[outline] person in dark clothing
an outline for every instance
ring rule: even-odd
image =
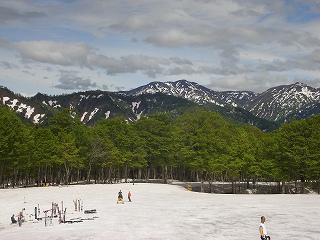
[[[11,221],[13,224],[18,222],[17,221],[15,218],[14,213],[11,217]]]
[[[121,189],[118,194],[118,197],[117,204],[120,202],[124,203],[122,192]]]

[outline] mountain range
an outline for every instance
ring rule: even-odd
[[[180,80],[173,82],[152,82],[146,85],[128,91],[112,92],[96,90],[92,91],[78,92],[70,94],[51,96],[39,93],[32,97],[25,97],[19,94],[14,93],[5,87],[0,87],[0,105],[6,105],[15,111],[24,121],[36,123],[45,124],[58,108],[70,108],[76,111],[82,123],[89,125],[95,125],[100,118],[112,118],[118,116],[123,116],[129,121],[135,121],[146,115],[156,113],[167,113],[173,116],[178,116],[191,107],[201,106],[211,111],[217,112],[223,116],[233,121],[251,124],[265,131],[271,131],[277,128],[284,122],[288,122],[292,119],[302,119],[320,113],[320,89],[311,87],[303,83],[297,83],[289,85],[283,85],[271,88],[261,93],[257,93],[249,91],[215,91],[196,83],[185,80]]]

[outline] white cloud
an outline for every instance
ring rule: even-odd
[[[17,42],[12,44],[20,54],[23,59],[44,63],[65,66],[76,66],[85,67],[91,69],[101,68],[106,70],[107,74],[134,73],[139,71],[154,79],[157,75],[161,75],[169,71],[165,71],[173,66],[186,65],[192,65],[192,62],[186,59],[182,59],[178,57],[173,57],[167,58],[142,55],[132,55],[120,56],[118,59],[95,53],[94,49],[87,44],[78,42],[66,43],[47,41],[33,41],[29,42],[23,41],[25,42]]]
[[[47,17],[46,16],[45,12],[33,10],[31,7],[27,7],[26,5],[21,2],[20,1],[19,7],[16,5],[18,1],[10,1],[13,3],[5,4],[9,2],[7,2],[1,3],[3,4],[0,8],[0,24],[12,24],[12,22],[18,22],[22,23],[26,21],[36,20]]]
[[[87,79],[80,77],[77,76],[78,73],[74,71],[69,71],[61,70],[60,72],[60,76],[59,81],[60,83],[54,86],[56,88],[68,90],[88,90],[92,88],[96,88],[97,86],[98,85],[94,82],[92,83],[90,79]]]
[[[92,50],[87,44],[79,42],[66,43],[49,41],[25,41],[21,42],[13,43],[13,44],[20,53],[23,58],[30,59],[39,62],[52,64],[56,64],[64,66],[69,66],[77,64],[80,66],[87,66],[87,57],[91,52]]]
[[[218,77],[211,80],[210,84],[206,86],[210,88],[218,91],[222,91],[226,89],[236,91],[241,91],[250,90],[258,93],[268,89],[272,87],[284,84],[290,84],[292,80],[284,75],[279,75],[273,76],[263,73],[259,74],[255,74],[251,75],[243,74],[239,74],[231,78],[229,77]],[[250,85],[250,89],[249,88]]]
[[[39,79],[45,79],[43,72],[36,69],[46,69],[60,68],[66,71],[87,72],[77,80],[96,79],[98,72],[106,73],[107,81],[102,77],[95,81],[98,86],[114,86],[113,88],[127,88],[138,87],[142,78],[146,81],[165,81],[183,78],[209,84],[210,79],[228,79],[224,85],[236,88],[263,91],[268,85],[277,84],[276,77],[283,82],[293,82],[297,79],[312,81],[319,70],[320,28],[320,7],[316,0],[304,1],[293,1],[217,0],[175,0],[153,1],[142,0],[128,1],[124,0],[112,1],[97,0],[87,1],[83,0],[67,1],[13,1],[5,0],[0,2],[0,26],[1,30],[0,45],[2,55],[0,67],[13,77],[17,75],[12,68],[20,69],[20,78],[30,79],[31,75]],[[46,80],[56,86],[62,86],[65,90],[69,86],[76,88],[78,81],[62,83],[60,77],[53,79],[48,74]],[[259,79],[248,85],[248,80],[256,77]],[[24,73],[26,63],[31,69]],[[92,87],[89,81],[82,86]],[[264,84],[261,79],[269,82]],[[11,58],[6,58],[10,52]]]

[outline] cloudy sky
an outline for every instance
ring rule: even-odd
[[[298,82],[303,82],[316,88],[320,87],[320,0],[153,0],[0,0],[0,84],[15,92],[30,96],[38,92],[51,95],[98,89],[110,91],[128,90],[155,81],[174,81],[182,79],[196,82],[217,91],[230,90],[249,90],[260,93],[271,87]]]

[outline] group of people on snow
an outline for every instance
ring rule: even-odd
[[[117,203],[121,202],[124,203],[122,191],[120,190],[118,194],[118,198]],[[129,190],[128,195],[128,201],[131,202],[131,193]]]
[[[23,210],[25,210],[23,207],[22,211],[18,214],[18,219],[15,219],[15,215],[13,214],[11,217],[11,223],[14,224],[18,223],[20,227],[21,225],[25,220],[23,213]]]
[[[267,229],[265,224],[265,220],[266,220],[265,216],[261,216],[261,220],[259,229],[260,233],[261,240],[269,240],[271,239],[267,232]],[[118,196],[117,205],[120,202],[124,203],[122,191],[121,190],[118,192]],[[131,193],[129,190],[128,195],[128,201],[131,202]]]
[[[266,219],[265,216],[261,216],[261,220],[259,228],[261,240],[269,240],[271,239],[267,232],[267,229],[265,223]],[[18,218],[18,220],[15,219],[15,215],[13,214],[11,217],[11,222],[12,224],[19,223],[20,226],[23,221],[24,221],[23,211],[24,209],[19,213]],[[122,191],[120,190],[118,193],[118,197],[117,204],[120,202],[124,203]],[[127,197],[128,197],[128,201],[131,202],[131,193],[129,190]]]

